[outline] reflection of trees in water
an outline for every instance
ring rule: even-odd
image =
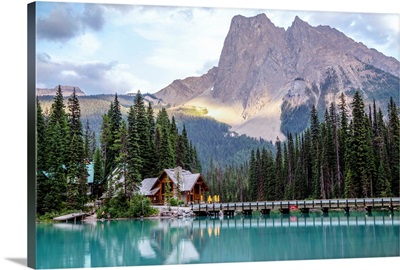
[[[166,220],[161,220],[158,227],[153,229],[152,234],[154,238],[154,248],[157,252],[158,255],[162,260],[164,264],[169,264],[192,263],[197,262],[201,259],[200,255],[206,244],[207,238],[202,237],[205,233],[201,230],[196,230],[193,226],[192,219],[174,219],[172,220],[168,219]]]
[[[398,243],[399,239],[399,217],[378,216],[336,216],[330,214],[326,217],[318,216],[313,217],[293,216],[270,217],[264,216],[254,217],[177,219],[112,221],[78,224],[60,224],[48,225],[38,224],[37,232],[38,268],[93,267],[173,264],[281,260],[372,257],[377,256],[396,256],[400,254]]]
[[[289,216],[276,218],[261,217],[257,218],[228,219],[211,223],[215,226],[219,227],[220,233],[218,237],[213,237],[209,242],[206,250],[202,255],[202,263],[223,262],[258,261],[289,260],[372,257],[381,256],[399,256],[399,220],[392,217],[378,215],[373,217],[355,216],[348,217],[331,215],[327,217],[298,217],[294,218]],[[198,227],[204,226],[205,221],[199,221]]]
[[[37,232],[37,268],[49,268],[80,267],[84,265],[85,261],[85,240],[86,234],[82,227],[75,225],[62,223],[64,224],[55,224],[54,226],[51,224],[38,224],[36,232]],[[54,258],[59,258],[55,265]]]

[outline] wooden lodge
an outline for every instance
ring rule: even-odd
[[[164,169],[162,173],[156,178],[148,178],[143,180],[139,192],[144,195],[150,198],[153,204],[158,204],[163,205],[165,202],[165,194],[167,190],[167,182],[169,182],[171,196],[186,203],[198,203],[205,200],[205,192],[210,190],[199,172],[194,174],[189,171],[185,170],[180,167],[173,169]]]

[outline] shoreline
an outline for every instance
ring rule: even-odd
[[[102,221],[113,221],[136,220],[157,220],[178,219],[193,218],[200,217],[192,212],[191,207],[163,206],[152,206],[159,210],[158,214],[146,217],[124,218],[97,218],[97,214],[89,215],[80,221],[87,223]],[[294,214],[293,216],[304,215],[299,209],[291,210],[289,214],[283,214],[277,209],[270,212],[276,214],[281,214],[287,216]],[[354,213],[356,212],[368,214],[368,213],[364,208],[360,207],[361,208],[350,208],[348,212]],[[391,212],[391,210],[387,208],[383,207],[377,207],[372,210],[375,212]],[[324,214],[319,208],[313,208],[309,209],[309,213],[315,214],[319,213]],[[59,221],[50,220],[46,221],[36,221],[37,224],[48,223],[60,223]],[[330,209],[329,212],[336,213],[345,212],[343,209]],[[243,215],[241,211],[237,211],[234,216],[239,216]],[[394,208],[392,212],[400,212],[400,208]],[[257,210],[253,211],[257,216],[262,214]],[[204,217],[217,217],[220,215],[208,215]],[[168,210],[169,207],[172,210]],[[224,217],[225,215],[219,216]]]
[[[84,222],[112,221],[136,220],[161,220],[176,219],[195,218],[200,216],[194,215],[190,216],[168,215],[164,216],[160,214],[163,212],[160,212],[156,215],[147,217],[125,218],[99,218],[95,217],[95,218],[91,216],[82,220]],[[350,209],[351,214],[356,212],[368,214],[364,208],[356,208],[358,209],[352,208],[354,209]],[[310,209],[310,213],[315,214],[319,212],[322,216],[324,214],[319,208],[313,208],[315,209]],[[374,209],[374,212],[392,212],[386,208],[381,208],[379,209]],[[342,209],[332,209],[328,212],[338,213],[343,212],[345,215],[345,211]],[[292,216],[298,216],[298,214],[305,215],[301,211],[297,209],[298,210],[292,210],[291,213],[296,214]],[[235,216],[241,216],[243,215],[239,210]],[[278,210],[274,210],[272,213],[277,214],[281,214]],[[392,211],[396,212],[400,212],[400,208],[397,208]],[[204,217],[219,217],[215,216],[209,215],[211,216],[201,216]],[[262,212],[255,211],[259,216]],[[281,215],[291,216],[290,212],[289,214],[283,214]],[[174,212],[174,210],[170,209],[172,210],[167,212]],[[225,215],[219,216],[224,217]],[[189,208],[191,207],[186,207]]]

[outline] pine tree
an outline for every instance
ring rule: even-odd
[[[365,115],[364,109],[364,105],[363,101],[359,92],[357,91],[354,96],[352,103],[353,127],[351,150],[351,157],[354,161],[351,168],[353,178],[354,188],[355,188],[354,193],[358,197],[366,197],[369,195],[370,185],[370,167],[369,161],[373,158],[369,155],[371,153],[369,148],[372,147],[372,143],[368,139],[368,131],[366,127],[367,123],[366,122],[367,117]]]
[[[253,201],[255,201],[257,196],[257,191],[258,171],[258,165],[255,152],[253,148],[251,151],[250,160],[250,166],[249,179],[249,183],[248,200]]]
[[[54,97],[48,121],[48,126],[46,134],[46,147],[45,151],[47,154],[45,165],[48,188],[46,193],[44,194],[42,211],[45,212],[58,211],[62,208],[65,201],[65,196],[67,189],[66,183],[67,183],[67,173],[66,168],[68,153],[68,146],[69,128],[65,111],[64,100],[62,93],[61,86],[58,86],[56,93]]]
[[[312,167],[312,181],[313,189],[312,198],[320,198],[321,190],[321,183],[320,185],[321,177],[321,160],[320,137],[320,125],[317,111],[315,106],[313,106],[311,111],[310,124],[311,135],[312,147],[312,161],[311,159]]]
[[[128,133],[126,123],[123,119],[120,126],[120,131],[116,137],[115,143],[114,146],[114,150],[119,154],[116,158],[116,160],[117,166],[121,168],[121,172],[124,179],[124,180],[123,189],[124,187],[123,193],[125,197],[129,197],[133,194],[133,190],[132,186],[129,185],[129,181],[127,176],[128,172],[128,160],[129,156],[128,151]]]
[[[126,185],[129,189],[138,190],[138,188],[142,179],[141,171],[143,162],[139,154],[139,147],[138,140],[139,140],[137,131],[136,112],[131,105],[128,115],[128,141],[127,139],[128,147],[127,168]]]
[[[278,200],[282,200],[284,195],[284,190],[283,171],[283,164],[282,149],[280,140],[277,137],[277,140],[275,144],[276,146],[277,151],[276,158],[276,170],[275,168],[276,174],[275,194],[275,199]]]
[[[341,181],[341,185],[340,192],[339,191],[340,196],[344,195],[344,179],[346,175],[346,163],[348,134],[348,112],[347,105],[345,99],[344,93],[342,92],[340,96],[339,110],[340,112],[340,123],[338,135],[339,149],[339,161]]]
[[[151,168],[149,173],[152,175],[156,175],[157,173],[154,166],[157,162],[156,154],[155,139],[155,130],[156,126],[154,116],[154,112],[151,103],[149,103],[147,109],[147,113],[146,117],[148,121],[149,133],[149,140],[150,146],[148,158],[148,163],[151,164]]]
[[[157,165],[158,172],[160,172],[166,168],[170,168],[174,167],[175,163],[174,159],[173,158],[173,150],[168,136],[169,134],[167,127],[162,127],[160,131],[160,148],[158,153],[159,159]]]
[[[183,157],[183,161],[184,167],[186,170],[190,170],[191,162],[191,155],[190,150],[191,152],[190,145],[187,134],[186,127],[184,124],[183,127],[181,137],[181,142],[183,146],[181,149]]]
[[[400,175],[400,130],[399,113],[397,109],[396,105],[391,96],[388,108],[389,119],[388,126],[388,146],[389,162],[391,169],[391,180],[392,192],[394,196],[399,196],[400,192],[400,179],[399,181]]]
[[[100,141],[101,152],[103,160],[104,177],[106,177],[111,173],[113,164],[112,157],[112,146],[113,148],[112,134],[110,124],[110,119],[108,114],[104,114],[102,118]]]
[[[107,161],[105,168],[106,172],[106,175],[113,171],[117,164],[116,158],[117,160],[118,153],[114,145],[119,133],[122,119],[122,115],[120,105],[117,94],[115,94],[114,101],[110,103],[110,108],[108,112],[109,128],[109,134],[107,144],[108,145],[106,161]]]
[[[68,156],[68,160],[66,164],[68,169],[67,198],[67,203],[71,209],[82,209],[84,204],[87,202],[87,178],[88,174],[86,168],[85,160],[84,143],[81,119],[81,112],[78,98],[76,95],[75,87],[68,101],[68,114],[70,130],[69,138],[70,142]]]
[[[92,146],[92,141],[91,143],[92,137],[92,132],[90,128],[89,121],[90,120],[86,119],[85,131],[84,138],[84,153],[85,159],[89,162],[93,160],[93,152],[91,148]]]
[[[102,194],[104,190],[104,173],[103,162],[100,148],[96,148],[96,150],[94,156],[94,162],[93,166],[94,166],[93,187],[93,194],[94,198],[99,198]]]
[[[45,195],[48,191],[50,187],[48,184],[47,178],[44,173],[46,169],[46,126],[45,119],[40,103],[37,97],[36,106],[36,141],[37,145],[36,166],[37,174],[36,178],[37,190],[36,189],[37,204],[36,208],[38,213],[43,214],[44,212],[43,207],[44,209],[44,204],[43,200]]]
[[[140,91],[138,91],[135,97],[134,105],[133,109],[135,110],[136,122],[137,139],[137,143],[139,147],[139,156],[141,160],[142,164],[142,168],[141,173],[144,178],[150,177],[152,176],[154,164],[151,162],[154,162],[151,155],[151,147],[150,134],[149,121],[147,117],[148,115],[144,104],[144,100],[142,96]]]

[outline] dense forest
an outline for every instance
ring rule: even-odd
[[[276,140],[276,152],[263,148],[252,149],[250,159],[241,166],[218,166],[211,161],[206,177],[211,189],[211,195],[218,194],[222,201],[252,201],[296,199],[341,198],[380,197],[399,196],[400,130],[398,110],[394,101],[390,99],[386,118],[381,109],[376,108],[375,102],[366,109],[359,91],[354,94],[351,104],[346,104],[344,95],[342,94],[338,105],[332,103],[325,113],[324,119],[319,119],[315,106],[312,107],[309,127],[300,134],[287,133],[287,140],[283,141]]]
[[[125,181],[122,197],[130,200],[144,178],[157,177],[164,168],[172,168],[179,166],[194,173],[202,170],[196,148],[187,137],[185,125],[179,133],[174,117],[170,119],[165,109],[161,109],[155,118],[151,104],[145,106],[143,98],[140,92],[136,94],[133,104],[129,107],[127,119],[123,119],[117,93],[110,103],[108,112],[103,114],[100,133],[98,143],[94,133],[91,129],[88,120],[83,128],[79,101],[74,90],[65,107],[61,87],[59,87],[47,117],[43,112],[37,100],[37,212],[41,214],[67,210],[82,209],[88,200],[99,198],[107,187],[107,180],[112,172],[117,168],[121,168]],[[86,165],[93,162],[94,170],[93,191],[89,198],[87,180],[88,174]]]
[[[44,113],[38,98],[37,103],[37,212],[41,214],[66,210],[81,209],[91,199],[98,199],[107,188],[107,180],[116,167],[124,173],[123,205],[129,203],[144,178],[158,176],[163,169],[179,166],[187,170],[202,173],[210,189],[207,195],[220,195],[220,201],[253,201],[314,198],[342,198],[399,196],[400,130],[398,110],[392,98],[388,104],[386,118],[380,108],[376,108],[375,102],[366,109],[359,91],[355,92],[352,103],[347,105],[343,93],[337,106],[333,102],[325,112],[324,119],[319,119],[315,105],[311,109],[309,127],[299,135],[287,132],[285,141],[277,140],[273,149],[271,143],[250,139],[244,136],[234,136],[237,140],[230,140],[235,146],[242,145],[241,151],[229,152],[230,144],[225,145],[225,149],[219,149],[215,140],[221,132],[230,138],[229,127],[223,124],[194,117],[180,116],[179,127],[174,116],[169,116],[165,108],[159,109],[156,117],[151,103],[146,104],[139,90],[127,112],[127,117],[123,118],[117,93],[110,102],[108,111],[102,115],[101,128],[97,137],[88,120],[82,122],[80,103],[74,91],[66,103],[59,87],[48,113]],[[196,147],[192,142],[192,136],[198,142],[205,141],[203,147],[212,149],[206,162],[201,162]],[[94,178],[92,194],[88,194],[87,177],[87,164],[94,164]],[[185,123],[197,127],[215,125],[188,135]],[[214,156],[227,162],[215,161]]]
[[[167,105],[165,107],[150,93],[141,94],[145,101],[145,105],[150,104],[156,116],[160,110],[166,109],[170,119],[175,118],[176,125],[181,134],[183,130],[183,126],[185,126],[187,134],[196,150],[204,172],[208,169],[210,157],[217,163],[223,166],[232,164],[240,164],[246,161],[250,158],[250,152],[248,149],[260,147],[265,147],[274,151],[274,146],[273,142],[264,140],[259,138],[253,138],[243,135],[239,135],[234,132],[230,131],[230,126],[224,123],[219,122],[213,118],[206,116],[207,111],[200,111],[195,108],[181,108],[177,109],[171,108]],[[115,99],[115,95],[105,94],[100,94],[96,95],[79,96],[79,100],[81,111],[81,120],[85,127],[90,122],[90,132],[93,137],[92,141],[99,142],[100,138],[103,115],[108,112],[110,104]],[[118,95],[118,99],[122,118],[127,121],[129,109],[135,100],[135,95],[130,94],[128,95]],[[45,117],[49,116],[54,96],[39,96],[38,98]]]

